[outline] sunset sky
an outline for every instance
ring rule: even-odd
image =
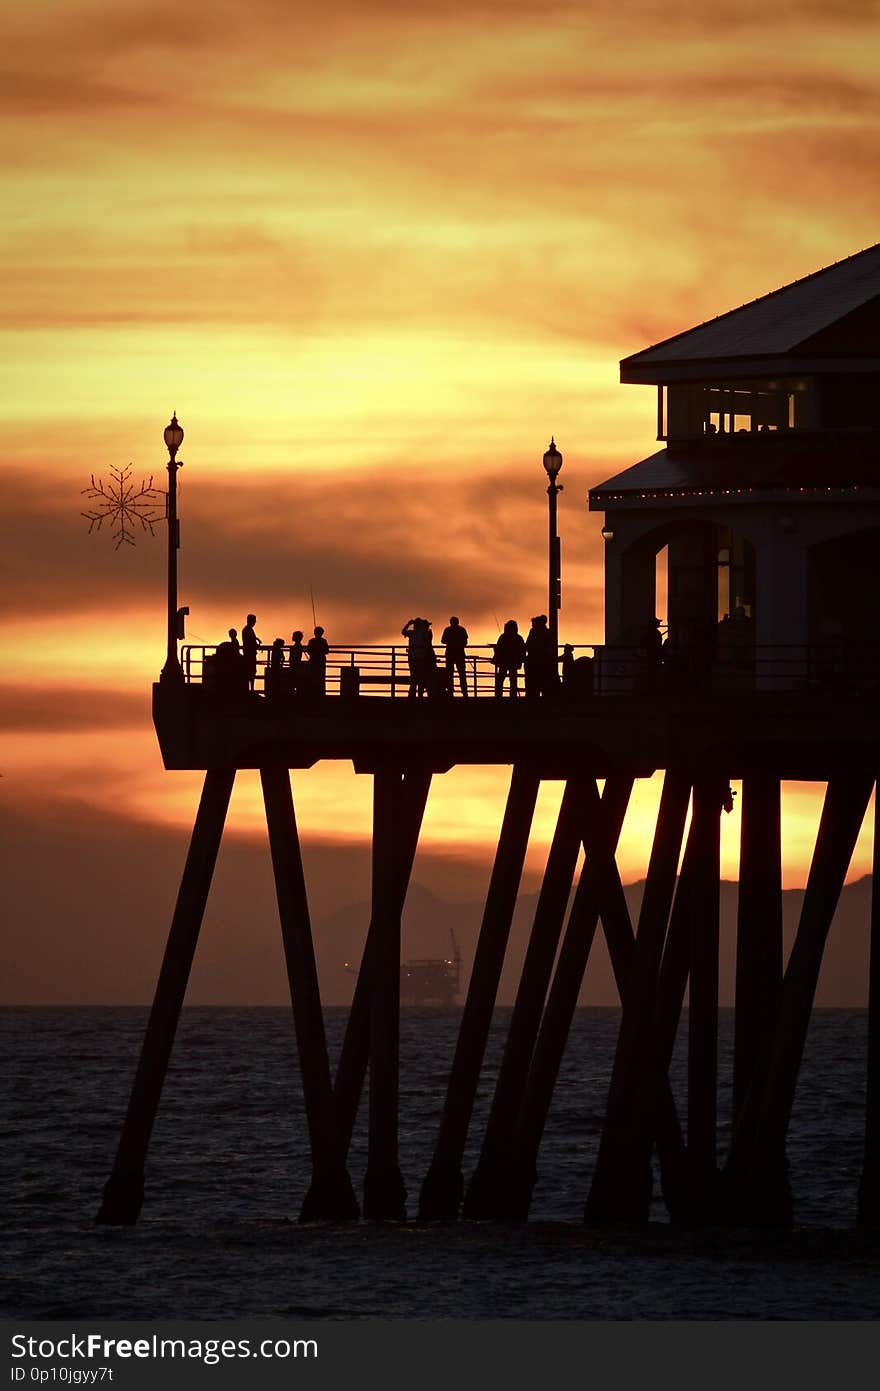
[[[23,0],[7,9],[0,87],[3,184],[2,330],[4,473],[2,814],[23,849],[12,907],[42,931],[39,856],[67,855],[85,826],[96,829],[66,887],[71,909],[111,928],[120,910],[100,893],[109,826],[116,860],[137,883],[150,834],[174,833],[181,859],[199,791],[199,774],[164,773],[149,718],[149,691],[164,658],[164,537],[115,552],[107,534],[88,536],[80,489],[118,465],[165,486],[162,429],[174,409],[184,425],[180,602],[190,605],[189,638],[216,643],[252,609],[264,641],[311,625],[311,592],[331,644],[390,642],[410,614],[461,615],[475,643],[494,640],[500,621],[545,609],[546,482],[539,463],[552,431],[565,457],[560,513],[564,574],[561,640],[602,640],[601,518],[585,509],[588,488],[654,449],[655,395],[616,381],[620,357],[879,240],[880,5],[856,0],[715,3],[441,3],[190,0],[185,7],[125,0]],[[508,772],[486,768],[437,779],[425,824],[425,853],[484,861],[500,822]],[[368,835],[371,785],[338,764],[296,776],[294,790],[306,848]],[[821,788],[787,789],[786,883],[802,884],[816,829]],[[657,783],[640,790],[620,853],[624,879],[644,873]],[[239,837],[261,834],[257,774],[240,776],[229,827]],[[554,783],[542,797],[529,871],[538,873],[562,788]],[[725,820],[725,874],[736,874],[737,813]],[[35,973],[35,999],[65,994],[54,976]],[[870,868],[866,827],[850,877]]]

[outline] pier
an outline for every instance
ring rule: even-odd
[[[827,934],[880,770],[880,348],[880,247],[875,247],[623,360],[621,380],[657,389],[659,451],[591,490],[587,506],[602,517],[605,558],[605,640],[575,644],[552,692],[517,699],[497,694],[491,649],[468,649],[465,696],[438,679],[422,700],[413,698],[405,647],[331,649],[321,687],[284,682],[260,665],[252,690],[216,648],[183,644],[177,598],[176,433],[170,438],[168,658],[153,691],[153,720],[166,769],[203,769],[204,786],[122,1137],[98,1219],[111,1225],[136,1222],[143,1200],[146,1157],[236,773],[260,771],[314,1167],[301,1213],[305,1220],[406,1219],[406,1190],[416,1185],[420,1220],[526,1219],[540,1159],[541,1140],[591,947],[603,931],[620,997],[621,1019],[598,1157],[580,1215],[593,1224],[640,1224],[648,1219],[654,1153],[671,1218],[693,1224],[786,1225],[794,1213],[785,1160],[786,1134]],[[401,917],[432,780],[459,764],[510,766],[510,784],[431,1165],[425,1175],[401,1175],[397,1148]],[[290,773],[327,758],[346,762],[373,783],[371,916],[342,1052],[334,1074],[328,1057]],[[478,1162],[470,1175],[462,1163],[541,781],[562,780],[564,788]],[[718,1151],[719,820],[731,804],[730,782],[742,782],[732,1140],[727,1154]],[[781,782],[822,782],[825,801],[794,946],[786,963],[782,952]],[[857,1217],[868,1225],[880,1221],[880,840],[875,831],[864,1162]],[[630,920],[615,854],[635,782],[660,772],[663,786],[638,920]],[[369,1072],[369,1156],[361,1200],[347,1171],[348,1148]],[[667,1077],[687,991],[688,1103],[680,1114]],[[652,635],[661,591],[667,596],[664,647]],[[549,596],[554,599],[555,514],[551,514]]]

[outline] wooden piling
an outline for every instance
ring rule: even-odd
[[[691,1214],[696,1221],[713,1220],[717,1199],[717,1154],[718,1010],[720,855],[720,824],[721,800],[728,781],[709,776],[697,778],[694,786],[692,820],[694,847],[692,876],[688,885],[687,908],[690,927],[690,985],[688,1019],[688,1082],[687,1161]]]
[[[669,917],[669,923],[658,972],[654,1011],[643,1035],[641,1061],[636,1070],[633,1094],[628,1117],[628,1135],[620,1141],[622,1149],[629,1154],[634,1196],[647,1190],[651,1155],[656,1140],[662,1191],[670,1216],[679,1222],[691,1218],[691,1195],[685,1143],[668,1076],[690,968],[691,946],[692,887],[699,872],[699,825],[692,817]],[[625,998],[626,984],[634,950],[632,938],[615,942],[611,954],[621,999]]]
[[[785,1141],[825,943],[874,782],[871,773],[838,775],[829,781],[795,941],[785,971],[767,1071],[761,1087],[751,1089],[744,1105],[742,1121],[734,1137],[727,1169],[739,1197],[736,1205],[746,1221],[766,1225],[785,1225],[791,1221],[792,1211],[785,1170]]]
[[[539,778],[530,770],[514,765],[451,1071],[443,1115],[432,1161],[420,1193],[419,1220],[452,1220],[458,1215],[463,1195],[462,1159],[520,883],[539,787]]]
[[[284,950],[300,1063],[313,1167],[312,1180],[301,1210],[300,1220],[351,1220],[359,1215],[358,1205],[340,1148],[305,881],[289,774],[285,767],[268,767],[260,770]]]
[[[394,767],[375,771],[372,858],[372,942],[370,950],[369,1115],[368,1159],[364,1187],[364,1216],[373,1220],[404,1221],[406,1217],[406,1192],[398,1160],[399,1046],[400,1014],[400,960],[402,900],[399,892],[400,860],[397,844],[404,793],[403,773]]]
[[[651,1194],[650,1171],[631,1147],[630,1111],[642,1077],[646,1045],[650,1042],[659,971],[672,901],[690,793],[690,777],[680,769],[666,770],[631,965],[624,987],[622,1015],[597,1163],[584,1210],[585,1222],[597,1224],[640,1222],[647,1220]]]
[[[861,1226],[880,1227],[880,808],[880,796],[875,785],[870,934],[867,1065],[864,1157],[858,1195],[858,1221]]]
[[[502,1217],[510,1147],[528,1066],[531,1058],[576,867],[582,836],[586,793],[585,780],[577,776],[566,783],[540,893],[479,1160],[463,1200],[463,1217],[477,1220]]]
[[[783,960],[782,931],[781,807],[779,778],[765,771],[754,771],[743,777],[740,809],[741,833],[737,925],[733,1099],[732,1123],[734,1131],[739,1123],[748,1091],[756,1075],[762,1075],[768,1060],[768,1052],[781,989]]]
[[[370,1027],[372,992],[371,958],[378,927],[372,915],[365,943],[336,1073],[334,1088],[338,1135],[343,1159],[348,1153],[366,1076],[370,1049]],[[429,772],[410,769],[403,774],[403,794],[398,807],[398,823],[395,838],[396,858],[393,873],[393,886],[388,889],[393,895],[393,909],[398,915],[402,913],[417,848],[421,825],[432,779]]]
[[[96,1222],[109,1225],[134,1225],[141,1210],[144,1193],[144,1165],[198,939],[234,781],[235,769],[208,769],[205,779],[150,1015],[114,1165],[104,1191]]]
[[[608,932],[615,937],[615,927],[622,922],[622,932],[632,940],[632,930],[614,857],[634,782],[631,777],[618,776],[607,779],[600,802],[594,783],[585,782],[585,818],[582,830],[586,854],[525,1083],[509,1156],[509,1174],[504,1201],[505,1217],[525,1221],[536,1177],[539,1148],[600,914]]]

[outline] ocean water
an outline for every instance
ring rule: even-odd
[[[787,1149],[798,1225],[792,1233],[678,1232],[669,1226],[659,1197],[646,1232],[586,1231],[580,1219],[597,1148],[618,1023],[617,1010],[583,1009],[576,1015],[541,1153],[531,1221],[524,1224],[300,1226],[296,1220],[311,1172],[291,1016],[287,1009],[191,1008],[183,1015],[150,1151],[144,1212],[135,1230],[96,1228],[93,1221],[112,1162],[146,1018],[144,1009],[31,1009],[0,1011],[7,1092],[2,1151],[4,1315],[43,1318],[227,1318],[250,1316],[301,1318],[874,1318],[880,1310],[880,1237],[853,1228],[863,1145],[866,1019],[863,1011],[816,1011],[811,1027]],[[407,1009],[401,1022],[401,1165],[414,1214],[442,1108],[459,1011]],[[501,1008],[496,1015],[465,1164],[466,1178],[474,1165],[510,1012]],[[720,1152],[726,1148],[733,1017],[721,1013]],[[366,1160],[365,1101],[348,1163],[359,1190]],[[337,1058],[347,1011],[327,1010],[330,1058]],[[673,1088],[683,1102],[683,1053],[678,1052],[672,1070]]]

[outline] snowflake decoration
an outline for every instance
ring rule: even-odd
[[[90,487],[82,490],[83,495],[95,500],[94,510],[80,514],[90,521],[89,533],[100,529],[106,519],[116,525],[113,534],[117,551],[123,543],[135,545],[136,523],[144,530],[155,536],[154,525],[166,515],[157,505],[162,490],[154,488],[152,476],[138,487],[130,480],[131,469],[130,465],[123,468],[111,467],[111,478],[108,484],[92,475]]]

